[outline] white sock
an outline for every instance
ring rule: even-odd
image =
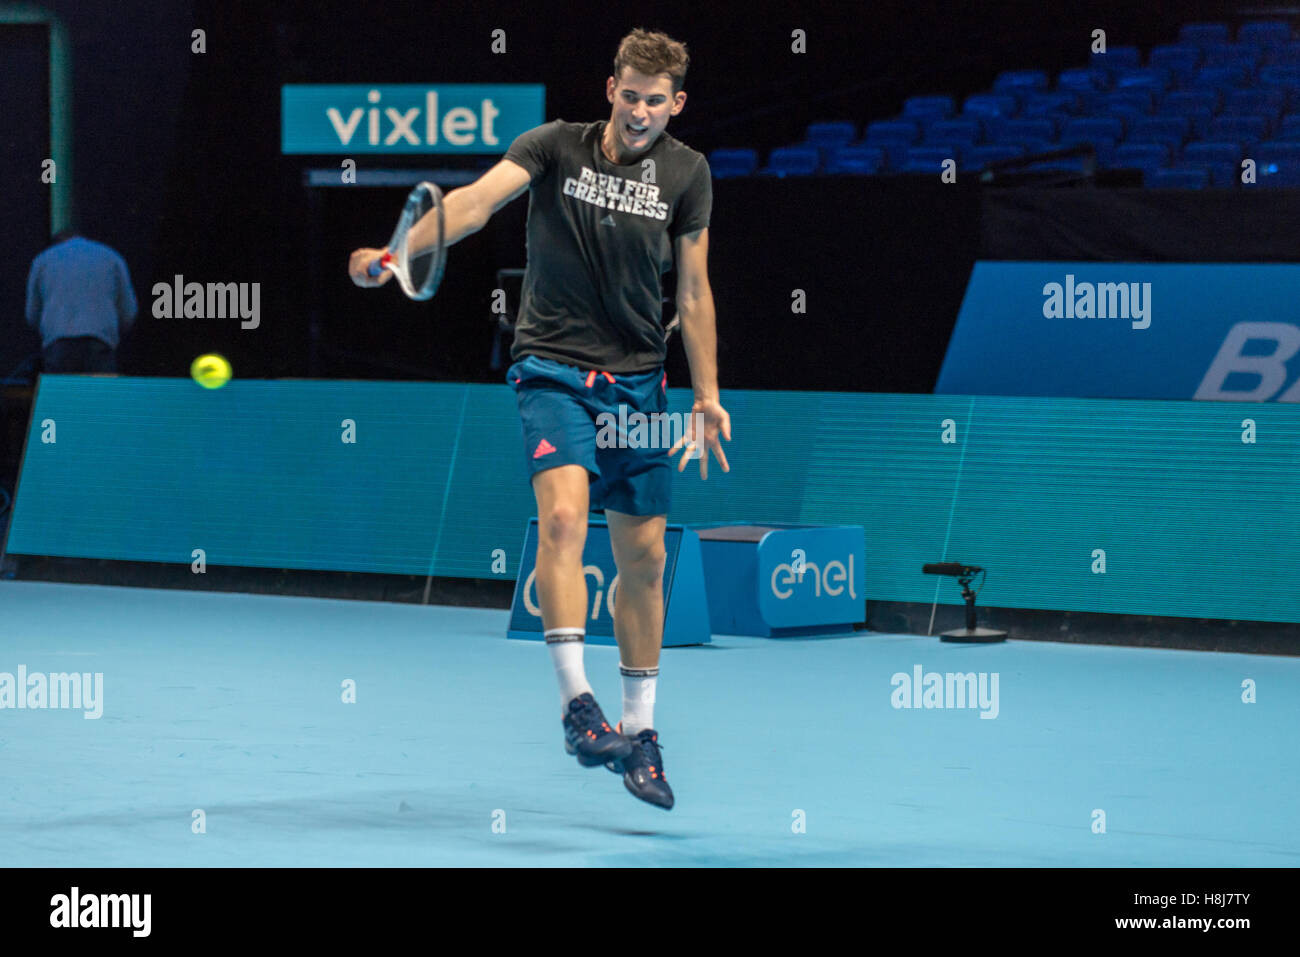
[[[569,702],[584,693],[593,691],[585,675],[583,656],[585,629],[569,627],[546,630],[544,634],[559,683],[562,702],[562,713],[567,714]]]
[[[658,668],[637,669],[624,667],[620,662],[623,692],[622,733],[627,736],[633,736],[645,729],[654,729],[653,716],[657,682]]]

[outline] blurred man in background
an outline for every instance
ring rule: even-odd
[[[116,350],[123,335],[129,331],[137,314],[137,302],[124,259],[109,247],[77,235],[72,229],[54,235],[51,246],[36,257],[32,264],[27,283],[26,322],[42,336],[43,368],[46,373],[116,373]]]

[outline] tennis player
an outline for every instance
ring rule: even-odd
[[[527,266],[507,380],[518,396],[526,463],[536,497],[539,526],[536,579],[545,637],[560,687],[565,747],[585,767],[604,765],[622,775],[626,788],[639,799],[669,810],[674,804],[653,722],[662,635],[666,516],[671,502],[672,459],[680,452],[679,472],[698,457],[701,479],[707,479],[709,453],[729,471],[719,437],[730,439],[730,418],[718,399],[714,305],[706,267],[712,194],[706,158],[666,133],[667,122],[685,107],[686,47],[662,33],[636,29],[621,40],[605,92],[612,106],[608,120],[586,123],[553,121],[518,136],[501,161],[474,182],[445,196],[445,243],[452,244],[481,229],[495,212],[528,189]],[[618,573],[614,621],[623,687],[622,721],[612,729],[595,699],[582,666],[588,591],[581,564],[589,511],[605,513]],[[633,443],[598,441],[600,413],[666,413],[665,335],[662,323],[661,277],[675,253],[679,278],[676,303],[695,394],[687,432],[670,448],[606,447]],[[391,276],[369,277],[366,269],[386,251],[360,248],[351,255],[349,272],[357,286],[381,285]],[[436,244],[434,217],[427,216],[410,231],[413,251]]]

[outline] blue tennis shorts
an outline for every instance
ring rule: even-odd
[[[635,432],[635,424],[619,438],[617,423],[637,413],[647,417],[667,410],[666,375],[661,369],[632,375],[583,370],[554,360],[529,355],[509,368],[506,379],[517,394],[527,468],[530,476],[544,470],[568,464],[582,465],[589,473],[590,511],[603,512],[606,508],[632,515],[659,515],[668,513],[671,500],[672,463],[666,442],[636,442],[644,447],[634,448],[627,437]]]

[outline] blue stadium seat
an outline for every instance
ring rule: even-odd
[[[1022,106],[1022,115],[1026,117],[1040,116],[1046,114],[1059,112],[1070,113],[1076,112],[1080,104],[1080,98],[1078,94],[1068,91],[1049,92],[1043,91],[1033,93],[1026,97]]]
[[[1206,112],[1213,114],[1220,110],[1223,97],[1217,89],[1205,89],[1177,90],[1169,92],[1158,103],[1157,112],[1161,114],[1184,115],[1196,116]]]
[[[1014,117],[1018,112],[1019,108],[1018,98],[1008,94],[980,93],[971,95],[965,100],[962,115],[982,119]]]
[[[1191,132],[1189,138],[1194,141],[1204,139],[1208,137],[1214,114],[1207,111],[1199,113],[1176,114],[1186,116],[1190,123]],[[1176,115],[1174,114],[1163,114],[1167,115]]]
[[[838,147],[829,147],[803,141],[788,145],[789,146],[816,150],[819,158],[818,167],[824,167],[829,157]]]
[[[712,151],[707,158],[713,178],[721,179],[731,177],[752,175],[758,167],[758,153],[752,149],[741,149],[723,148]]]
[[[1267,118],[1254,116],[1232,116],[1220,115],[1211,122],[1208,135],[1211,139],[1235,141],[1247,144],[1256,143],[1266,139],[1269,131],[1269,124]]]
[[[1018,147],[1023,150],[1026,156],[1053,151],[1059,148],[1056,144],[1049,140],[1030,138],[1018,138],[1007,140],[1003,140],[993,145]]]
[[[1090,53],[1090,66],[1107,71],[1113,76],[1119,70],[1126,68],[1138,68],[1141,64],[1140,52],[1136,46],[1117,46],[1108,48],[1105,53]]]
[[[1261,67],[1258,74],[1260,85],[1266,87],[1300,87],[1300,60],[1293,64],[1275,64]]]
[[[1300,143],[1283,143],[1269,142],[1259,144],[1251,157],[1257,161],[1256,173],[1258,185],[1272,187],[1300,187]]]
[[[1156,117],[1177,116],[1186,117],[1190,124],[1191,135],[1196,138],[1206,135],[1220,101],[1220,96],[1217,90],[1199,90],[1174,92],[1167,95],[1157,107]]]
[[[904,120],[887,120],[873,122],[867,125],[864,141],[866,145],[909,145],[920,140],[921,132],[918,124]]]
[[[1031,90],[1047,90],[1049,86],[1049,80],[1046,72],[1039,70],[1013,70],[1000,73],[995,80],[993,87],[994,91],[1014,90],[1024,92]]]
[[[991,163],[1020,157],[1025,155],[1025,150],[1022,146],[1009,144],[988,144],[974,147],[968,150],[964,160],[966,166],[977,170],[982,169]]]
[[[1170,70],[1159,66],[1123,68],[1114,73],[1114,85],[1117,90],[1142,89],[1162,93],[1172,86],[1174,77]]]
[[[984,138],[982,125],[979,120],[964,118],[936,121],[926,129],[923,142],[927,144],[938,144],[955,143],[969,146],[979,144]]]
[[[1074,68],[1061,71],[1057,80],[1057,91],[1087,94],[1104,91],[1110,88],[1109,76],[1105,71],[1088,68]]]
[[[901,116],[895,119],[902,121],[915,123],[920,129],[922,141],[929,127],[938,122],[943,122],[950,118],[937,113],[933,114],[917,114],[910,117],[905,117]]]
[[[1244,44],[1214,44],[1202,48],[1204,66],[1242,65],[1252,71],[1262,63],[1264,55],[1263,49],[1256,46]]]
[[[1151,114],[1154,110],[1156,99],[1154,92],[1149,90],[1129,88],[1100,95],[1093,103],[1091,108],[1093,112],[1110,112],[1116,107],[1131,107],[1141,114]]]
[[[804,139],[807,144],[831,149],[849,144],[856,138],[856,127],[854,123],[845,121],[824,121],[810,124],[807,128]]]
[[[1206,168],[1211,172],[1211,184],[1216,187],[1232,187],[1238,183],[1243,155],[1243,148],[1241,144],[1230,142],[1207,142],[1191,143],[1184,148],[1181,159],[1182,165]]]
[[[1237,33],[1237,42],[1253,44],[1265,47],[1283,45],[1291,40],[1291,30],[1289,24],[1284,21],[1248,21],[1240,26]]]
[[[906,121],[879,121],[868,124],[863,140],[850,145],[871,147],[884,149],[886,156],[886,166],[892,168],[902,162],[908,146],[920,140],[920,131],[916,124]]]
[[[1188,144],[1183,150],[1182,159],[1185,163],[1208,164],[1225,164],[1231,166],[1238,166],[1244,154],[1244,147],[1240,143],[1224,141],[1202,141]]]
[[[1102,113],[1096,114],[1101,117],[1119,120],[1122,124],[1125,132],[1134,124],[1149,116],[1134,105],[1116,104],[1107,107]]]
[[[1218,89],[1237,88],[1246,86],[1251,74],[1249,69],[1245,65],[1238,64],[1223,66],[1202,66],[1192,78],[1187,85],[1192,88],[1213,88]]]
[[[1240,178],[1242,171],[1240,164],[1233,166],[1228,166],[1221,164],[1184,163],[1180,165],[1189,168],[1199,168],[1207,170],[1210,180],[1210,187],[1218,189],[1231,189],[1240,185]]]
[[[950,159],[956,161],[959,171],[962,165],[961,150],[957,144],[935,145],[910,146],[900,171],[907,173],[932,173],[937,175],[943,171],[943,162]]]
[[[1058,135],[1070,121],[1077,118],[1077,115],[1066,113],[1049,113],[1033,118],[1036,119],[1045,119],[1053,123],[1055,132],[1053,138]]]
[[[1284,140],[1300,140],[1300,113],[1293,113],[1282,116],[1275,139]]]
[[[1282,90],[1255,87],[1250,89],[1232,91],[1224,98],[1223,115],[1247,115],[1262,116],[1268,119],[1271,128],[1276,126],[1287,105],[1287,96]]]
[[[1166,116],[1164,117],[1147,117],[1137,121],[1130,127],[1125,138],[1125,143],[1163,143],[1179,149],[1190,135],[1190,120],[1184,116]]]
[[[854,148],[865,148],[881,150],[884,154],[884,162],[881,172],[895,171],[903,165],[907,152],[912,147],[908,144],[894,143],[872,143],[861,141],[850,145]]]
[[[955,114],[955,104],[953,98],[947,95],[925,95],[909,97],[904,102],[902,116],[907,119],[924,117],[935,118],[949,118]]]
[[[1293,40],[1284,44],[1266,48],[1264,61],[1264,65],[1289,65],[1293,66],[1300,65],[1300,41]]]
[[[1256,88],[1277,90],[1287,98],[1287,110],[1294,110],[1300,107],[1300,64],[1292,66],[1288,65],[1276,65],[1261,67]]]
[[[1169,165],[1173,152],[1167,147],[1160,144],[1123,144],[1116,149],[1111,161],[1112,168],[1158,169]]]
[[[1157,169],[1144,173],[1143,185],[1148,188],[1163,189],[1204,189],[1210,187],[1210,172],[1206,169],[1194,167],[1172,167],[1167,169]]]
[[[887,169],[887,153],[882,147],[846,146],[835,150],[830,156],[825,167],[825,173],[835,175],[851,174],[862,175],[873,175]]]
[[[996,142],[1020,142],[1032,140],[1053,140],[1057,131],[1056,126],[1051,119],[1043,117],[1025,118],[1008,120],[998,124],[995,129]]]
[[[782,177],[789,176],[804,176],[816,174],[821,166],[821,156],[816,148],[801,146],[777,147],[769,153],[767,166],[760,170],[758,174]]]
[[[1201,53],[1198,47],[1185,44],[1170,44],[1153,47],[1148,59],[1149,66],[1167,69],[1174,76],[1178,78],[1179,82],[1184,82],[1194,74],[1201,61]]]
[[[1227,23],[1211,22],[1209,23],[1191,23],[1182,25],[1179,31],[1178,40],[1180,44],[1189,44],[1199,46],[1216,43],[1226,43],[1231,41],[1231,32]]]
[[[1109,140],[1114,142],[1123,138],[1125,134],[1125,125],[1122,119],[1115,117],[1079,117],[1068,122],[1062,132],[1062,138],[1070,137],[1079,141],[1095,140]]]

